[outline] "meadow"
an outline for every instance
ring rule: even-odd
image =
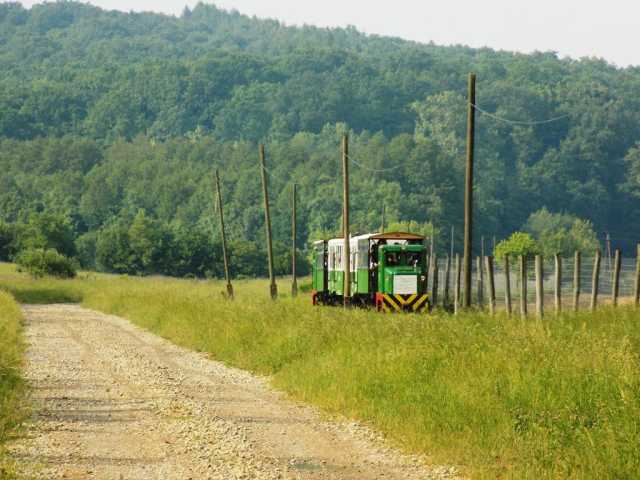
[[[225,289],[222,282],[82,274],[77,280],[32,279],[16,272],[12,264],[0,264],[0,286],[24,303],[77,302],[99,311],[119,315],[181,346],[209,353],[212,359],[270,377],[273,385],[297,399],[317,405],[328,414],[343,415],[369,424],[406,451],[426,454],[434,464],[455,464],[470,478],[636,478],[640,467],[640,313],[629,307],[603,308],[595,314],[584,312],[549,317],[542,321],[473,312],[454,317],[447,314],[423,315],[384,315],[369,311],[311,307],[307,293],[295,298],[283,294],[276,302],[269,299],[266,280],[235,281],[236,300],[227,302],[220,293]],[[280,281],[280,290],[289,290],[289,283]]]
[[[19,306],[8,293],[0,291],[0,478],[9,479],[14,478],[14,472],[10,461],[5,452],[5,446],[7,441],[14,437],[17,428],[26,417],[27,412],[24,401],[25,386],[20,373],[23,359],[24,345],[21,328],[22,315]]]

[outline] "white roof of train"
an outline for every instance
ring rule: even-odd
[[[362,240],[367,240],[379,234],[375,233],[371,233],[369,234],[365,234],[351,237],[350,240],[351,243],[356,242]],[[342,245],[344,241],[345,240],[342,237],[338,238],[334,238],[329,240],[328,243],[330,245]]]

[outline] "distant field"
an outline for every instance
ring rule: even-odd
[[[0,264],[0,287],[11,291],[21,302],[81,301],[85,306],[126,318],[182,346],[210,353],[212,357],[231,365],[272,376],[274,385],[299,399],[318,405],[327,412],[341,414],[369,423],[409,451],[425,453],[438,463],[459,464],[472,478],[635,478],[640,468],[640,314],[628,307],[547,318],[542,322],[471,313],[455,318],[450,316],[384,315],[366,311],[311,307],[308,295],[269,301],[267,283],[262,280],[235,282],[237,298],[233,303],[222,299],[223,283],[159,278],[133,278],[91,274],[72,281],[34,280]],[[279,289],[287,293],[290,284],[282,282]]]
[[[22,316],[18,305],[9,294],[0,291],[0,479],[14,479],[11,463],[5,455],[4,450],[5,443],[11,438],[20,422],[24,419],[26,413],[24,395],[25,391],[23,381],[20,374],[20,369],[24,351],[20,324]]]

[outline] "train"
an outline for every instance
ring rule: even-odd
[[[423,236],[405,232],[386,232],[361,235],[350,237],[350,296],[349,301],[350,305],[374,308],[382,312],[429,312],[431,307],[427,286],[428,270],[426,249]],[[313,242],[312,285],[312,300],[314,305],[338,305],[344,303],[344,237]]]

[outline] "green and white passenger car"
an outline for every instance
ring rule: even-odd
[[[355,305],[373,306],[382,311],[420,311],[429,309],[429,299],[427,291],[427,255],[423,236],[401,232],[370,234],[355,236],[350,239],[350,302]],[[344,302],[344,241],[342,237],[314,243],[313,284],[313,304],[333,305]]]

